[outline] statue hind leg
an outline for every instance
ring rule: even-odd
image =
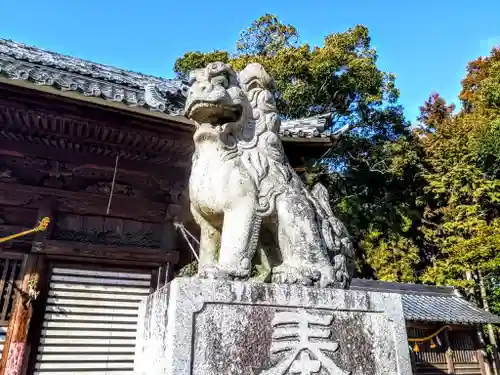
[[[277,198],[276,204],[277,212],[277,235],[283,263],[273,269],[273,281],[280,283],[300,283],[306,285],[310,285],[318,283],[325,286],[330,284],[330,280],[333,276],[333,269],[325,250],[322,246],[322,240],[314,209],[304,196],[298,194],[294,195],[284,195]]]

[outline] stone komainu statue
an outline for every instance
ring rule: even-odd
[[[354,267],[353,247],[345,227],[334,215],[329,204],[329,196],[324,185],[316,184],[310,192],[288,162],[278,135],[280,121],[272,91],[274,82],[261,65],[253,63],[237,74],[228,64],[216,62],[191,73],[185,109],[186,116],[194,121],[197,127],[193,137],[195,148],[189,185],[191,211],[195,220],[201,227],[199,276],[236,279],[249,279],[256,268],[265,281],[269,275],[274,283],[298,283],[309,285],[349,287]]]

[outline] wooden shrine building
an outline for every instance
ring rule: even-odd
[[[173,226],[174,219],[185,222],[183,203],[191,162],[193,124],[182,115],[186,86],[180,81],[162,79],[122,70],[42,50],[7,40],[0,40],[0,237],[34,227],[43,216],[52,219],[48,230],[1,245],[0,264],[1,280],[0,323],[5,339],[1,368],[9,374],[75,374],[74,369],[96,374],[129,374],[132,368],[137,304],[140,299],[167,281],[176,265],[190,258],[190,251]],[[301,154],[322,154],[332,145],[327,133],[329,115],[291,123],[283,128],[283,138],[291,162],[298,166]],[[38,296],[34,301],[27,291]]]
[[[53,53],[0,38],[0,237],[32,228],[44,217],[51,218],[48,230],[0,244],[0,338],[3,342],[0,375],[132,374],[138,304],[141,299],[169,280],[174,269],[190,259],[190,249],[177,233],[174,222],[182,222],[192,232],[186,207],[186,190],[192,151],[193,124],[182,115],[186,86],[180,81],[163,79],[123,70]],[[301,155],[322,156],[332,145],[328,132],[330,115],[282,123],[281,133],[287,155],[293,166],[300,170],[302,164]],[[456,321],[475,331],[475,324],[497,322],[494,317],[461,300],[458,304],[468,311],[470,321]],[[467,363],[480,363],[479,344],[473,341]],[[427,330],[448,320],[423,320]],[[455,362],[456,374],[482,374],[482,372],[457,372],[460,366]],[[422,297],[422,303],[437,297]],[[418,320],[409,315],[408,322]]]

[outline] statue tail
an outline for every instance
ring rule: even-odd
[[[329,193],[324,185],[317,183],[314,186],[309,196],[317,212],[319,228],[327,249],[329,253],[336,273],[335,278],[339,281],[345,289],[350,285],[350,281],[354,272],[354,249],[347,229],[343,223],[334,215],[329,202]]]

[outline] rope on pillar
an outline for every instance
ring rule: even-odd
[[[188,231],[182,223],[178,222],[173,222],[175,228],[180,231],[185,240],[188,244],[194,256],[199,263],[199,258],[197,253],[190,241],[189,242],[188,236],[193,240],[199,245],[199,241]]]
[[[115,184],[117,172],[118,163],[120,154],[117,154],[115,161],[114,171],[113,176],[108,203],[106,214],[109,215],[112,199],[114,191]]]

